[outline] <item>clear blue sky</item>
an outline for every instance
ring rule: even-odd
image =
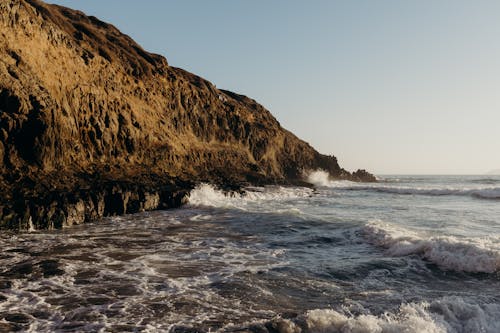
[[[220,87],[250,96],[266,106],[284,126],[311,144],[321,152],[336,155],[345,169],[365,168],[378,174],[481,174],[493,169],[500,169],[500,1],[420,0],[409,1],[391,0],[338,1],[248,0],[181,0],[175,1],[153,0],[50,0],[55,3],[78,9],[112,23],[133,38],[147,50],[164,55],[172,66],[181,67],[204,77]]]

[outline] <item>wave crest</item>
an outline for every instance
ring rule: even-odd
[[[305,317],[309,332],[340,332],[344,333],[357,332],[367,333],[378,332],[414,332],[443,333],[447,332],[446,325],[433,319],[431,314],[427,310],[429,305],[426,302],[421,304],[408,304],[402,305],[397,313],[385,313],[379,316],[368,314],[364,314],[356,316],[343,314],[334,310],[326,309],[320,309],[309,311]]]
[[[266,186],[268,187],[247,187],[243,193],[231,192],[224,192],[215,188],[214,186],[205,183],[199,185],[191,191],[189,198],[189,204],[192,206],[204,206],[224,208],[230,208],[247,209],[250,205],[265,202],[273,202],[277,203],[293,199],[310,197],[313,193],[313,189],[298,187]],[[263,208],[259,206],[255,208]]]
[[[396,186],[390,184],[402,182],[400,179],[381,179],[377,184],[362,184],[345,180],[331,180],[328,173],[322,170],[316,170],[308,174],[306,178],[308,182],[316,186],[332,188],[339,190],[356,191],[370,191],[382,193],[409,195],[447,196],[445,195],[468,196],[483,199],[500,199],[500,187],[491,185],[480,187],[466,187],[462,188],[452,187],[438,187],[434,188],[428,187]]]
[[[410,333],[424,332],[428,333],[455,332],[480,332],[491,333],[499,331],[500,325],[496,319],[500,308],[499,304],[481,304],[469,303],[460,297],[447,297],[429,303],[427,302],[402,304],[397,312],[387,312],[377,316],[369,314],[364,314],[356,316],[343,314],[333,310],[313,310],[308,312],[305,317],[309,332],[348,332],[379,333],[406,332]]]
[[[487,187],[465,188],[443,187],[435,188],[419,187],[401,186],[379,185],[378,184],[372,185],[362,185],[347,181],[332,181],[326,180],[318,173],[314,173],[312,177],[307,180],[317,186],[320,186],[334,188],[339,190],[356,191],[370,191],[382,193],[409,195],[445,196],[449,195],[462,196],[468,196],[483,199],[500,199],[500,187],[495,187],[491,186]]]
[[[306,178],[308,182],[314,185],[319,186],[327,187],[332,183],[329,178],[329,174],[326,172],[322,170],[315,170],[317,171],[310,172],[307,176]]]
[[[468,272],[474,272],[493,273],[500,270],[500,237],[468,238],[460,238],[449,236],[428,237],[409,230],[379,221],[372,221],[364,226],[363,231],[366,238],[373,244],[386,248],[389,255],[398,256],[405,256],[415,254],[419,255],[442,268],[448,270]]]
[[[217,189],[211,185],[204,183],[197,186],[190,192],[189,199],[189,204],[195,206],[201,206],[222,207],[228,205],[231,201],[238,200],[241,196],[232,192],[225,193],[222,191]]]
[[[306,175],[306,181],[318,187],[341,187],[345,186],[347,188],[350,186],[354,186],[355,182],[346,180],[331,180],[328,172],[321,170],[315,170]]]
[[[362,309],[365,313],[356,315],[351,313],[347,307],[339,311],[331,309],[319,309],[311,310],[293,319],[285,319],[279,318],[272,321],[253,325],[254,329],[261,326],[262,330],[255,329],[251,331],[290,333],[398,333],[402,332],[409,333],[452,333],[473,332],[496,333],[500,331],[500,322],[496,319],[500,310],[500,304],[479,304],[460,297],[445,297],[431,302],[408,303],[402,304],[396,311],[383,313],[379,315],[373,315],[368,310]]]

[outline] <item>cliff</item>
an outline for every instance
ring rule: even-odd
[[[35,0],[0,0],[0,188],[5,194],[0,202],[0,225],[14,227],[31,225],[37,228],[55,227],[92,220],[100,216],[180,205],[186,192],[195,182],[206,181],[219,184],[268,183],[290,183],[299,182],[305,170],[324,169],[336,178],[372,180],[371,175],[361,171],[352,175],[340,168],[335,157],[322,155],[282,127],[269,111],[250,98],[217,88],[205,79],[168,64],[164,57],[147,52],[113,26],[81,12]]]

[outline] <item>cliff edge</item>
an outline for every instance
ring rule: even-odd
[[[0,201],[0,226],[12,228],[53,228],[92,220],[101,216],[177,206],[183,202],[185,194],[196,182],[205,181],[228,186],[239,184],[299,183],[305,170],[324,169],[334,178],[372,181],[374,176],[362,170],[352,174],[340,168],[335,157],[323,155],[282,127],[269,111],[250,98],[217,88],[205,79],[169,65],[164,57],[149,53],[113,26],[81,12],[35,0],[0,0],[0,189],[5,193]]]

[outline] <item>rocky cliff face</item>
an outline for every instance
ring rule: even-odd
[[[282,127],[266,109],[250,98],[219,89],[204,79],[178,68],[169,66],[165,58],[145,51],[130,38],[111,25],[77,11],[35,0],[0,0],[0,187],[7,190],[0,208],[0,220],[12,226],[33,217],[13,214],[12,202],[22,200],[18,212],[26,211],[28,204],[43,193],[76,193],[84,187],[95,192],[99,188],[103,197],[115,193],[125,193],[131,185],[144,187],[160,196],[161,188],[186,189],[186,180],[222,183],[262,183],[299,181],[304,170],[321,168],[338,178],[370,178],[368,173],[351,174],[340,168],[335,157],[322,155]],[[103,185],[114,182],[130,184],[113,191]],[[48,221],[34,223],[43,228]],[[40,203],[39,210],[48,204]]]

